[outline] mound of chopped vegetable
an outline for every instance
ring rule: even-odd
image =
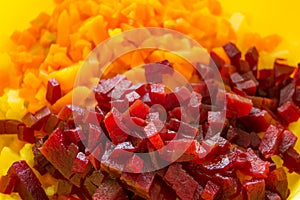
[[[259,51],[272,51],[280,41],[279,36],[273,35],[258,39],[255,47],[250,46],[244,55],[232,41],[236,41],[236,36],[230,24],[222,14],[222,10],[218,1],[210,0],[191,4],[179,1],[176,5],[162,1],[140,2],[74,1],[58,1],[52,16],[42,13],[31,23],[31,27],[21,32],[15,32],[11,37],[17,46],[11,56],[14,68],[6,77],[6,84],[0,84],[0,90],[5,93],[0,99],[0,136],[6,140],[0,144],[1,151],[0,160],[10,160],[0,174],[0,193],[18,195],[24,199],[200,199],[285,199],[289,196],[288,181],[286,171],[300,173],[300,154],[294,149],[298,137],[287,128],[289,124],[298,120],[300,116],[300,66],[289,66],[284,59],[277,58],[272,69],[263,69],[259,64]],[[118,33],[143,26],[165,27],[187,34],[202,44],[210,53],[211,63],[197,63],[196,68],[198,72],[181,70],[189,80],[192,87],[181,86],[170,92],[161,80],[164,73],[172,76],[174,69],[183,68],[174,57],[169,55],[168,60],[157,51],[146,51],[143,58],[134,56],[124,60],[132,65],[145,64],[143,71],[148,83],[133,83],[124,73],[124,69],[116,69],[92,88],[98,105],[91,110],[72,104],[72,95],[83,88],[73,88],[76,75],[84,59],[92,49],[105,39]],[[216,65],[226,86],[224,91],[219,88],[209,65]],[[154,73],[148,64],[163,65],[170,70],[160,71],[160,76],[150,78],[149,74]],[[226,101],[226,108],[216,109],[212,102]],[[18,87],[18,90],[3,90],[7,87]],[[154,105],[164,109],[165,113],[158,109],[152,109]],[[148,157],[139,156],[139,153],[147,153]],[[161,168],[160,163],[169,163]],[[20,151],[20,156],[15,153]]]

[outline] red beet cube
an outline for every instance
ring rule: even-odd
[[[79,173],[83,174],[85,171],[88,165],[89,160],[88,159],[84,153],[80,152],[79,152],[76,157],[74,163],[73,162],[72,172]]]
[[[79,128],[71,129],[66,129],[64,132],[64,134],[66,138],[68,141],[68,143],[72,143],[76,144],[82,140],[87,139],[84,137],[82,137],[84,134],[82,129],[78,127]]]
[[[252,102],[250,99],[240,96],[237,95],[232,93],[226,93],[226,109],[235,113],[236,113],[238,118],[243,117],[241,116],[246,116],[250,113],[252,106]]]
[[[120,112],[117,109],[113,108],[112,109],[106,116],[105,115],[104,122],[105,126],[109,134],[110,138],[114,144],[117,144],[126,141],[126,140],[128,137],[128,133],[131,133],[122,121],[122,116]]]
[[[201,195],[201,198],[205,200],[213,200],[216,196],[218,193],[220,189],[220,186],[219,186],[211,181],[208,181]]]
[[[284,154],[283,157],[283,161],[284,161],[283,165],[289,169],[289,172],[293,172],[300,173],[300,156],[298,152],[294,149],[293,148],[289,148]]]
[[[141,98],[141,97],[137,92],[133,91],[125,95],[125,101],[131,105],[137,100]]]
[[[277,84],[279,84],[284,80],[285,80],[294,72],[295,68],[295,67],[287,65],[288,64],[281,63],[285,60],[283,59],[276,59],[274,63],[275,81],[276,79]]]
[[[169,166],[167,171],[164,177],[164,180],[173,188],[177,195],[179,197],[183,200],[185,200],[192,199],[196,190],[198,186],[198,183],[183,169],[182,168],[181,164],[177,163],[174,163]]]
[[[157,149],[163,148],[164,144],[160,136],[154,123],[152,122],[151,122],[147,124],[148,125],[144,127],[144,132],[147,137],[150,141],[153,146]]]
[[[238,66],[238,63],[241,57],[241,52],[234,43],[228,42],[230,43],[225,44],[223,47],[223,48],[228,56],[230,60],[232,65]]]
[[[93,195],[93,200],[127,200],[128,198],[126,194],[123,190],[121,186],[119,185],[117,181],[109,179],[105,179],[100,185],[96,191]]]
[[[250,112],[248,116],[243,116],[245,117],[240,118],[240,120],[245,127],[246,127],[249,132],[251,131],[258,132],[266,131],[269,126],[274,122],[274,120],[268,111],[259,109],[253,107]],[[255,124],[255,126],[252,125]]]
[[[26,126],[30,128],[33,128],[37,130],[35,126],[37,122],[37,118],[31,113],[27,113],[22,119],[22,122],[25,123]]]
[[[72,171],[73,164],[78,152],[78,147],[72,143],[72,144],[67,147],[66,148],[65,141],[62,131],[58,128],[46,141],[43,146],[39,149],[40,151],[46,158],[64,177],[68,179],[75,185],[80,188],[80,174],[74,174]],[[75,179],[79,177],[79,181]],[[70,179],[71,177],[74,179]]]
[[[296,86],[294,81],[290,83],[285,86],[280,90],[279,99],[279,106],[281,106],[287,102],[289,101],[293,101],[293,96],[297,95],[296,94],[295,88]]]
[[[251,69],[254,73],[255,77],[257,74],[257,68],[259,57],[259,53],[257,49],[255,48],[257,47],[253,47],[249,49],[248,50],[245,55],[245,60],[248,62]]]
[[[228,139],[232,142],[244,148],[246,148],[250,146],[251,144],[251,138],[250,134],[242,130],[237,128],[234,128],[230,127],[227,133],[227,139]]]
[[[243,73],[249,72],[250,70],[250,66],[248,62],[244,60],[239,60],[238,64],[237,62],[238,65],[236,66],[238,71],[238,72]]]
[[[278,154],[278,149],[280,144],[282,132],[280,129],[272,125],[270,125],[268,129],[266,131],[263,137],[259,146],[259,149],[262,154],[266,157],[270,157],[270,156]]]
[[[244,169],[245,171],[246,172],[255,177],[260,178],[266,178],[268,173],[269,173],[269,162],[264,161],[260,159],[252,149],[248,148],[246,152],[246,158],[250,163],[251,164],[249,169]]]
[[[286,199],[288,194],[288,183],[287,176],[283,168],[277,168],[269,173],[268,177],[266,180],[266,188],[269,190],[277,193],[280,194],[280,195],[282,199]]]
[[[218,173],[213,176],[213,181],[219,185],[220,186],[221,186],[222,197],[225,199],[227,199],[233,196],[238,193],[238,180],[236,178],[232,177],[224,176]]]
[[[233,85],[237,85],[235,84],[240,83],[246,80],[237,72],[233,72],[235,73],[230,74],[230,80],[232,84]]]
[[[140,157],[135,154],[131,157],[130,157],[125,167],[125,169],[127,172],[136,173],[142,173],[144,162],[144,160],[140,158]]]
[[[259,180],[254,180],[247,182],[243,184],[243,188],[245,192],[247,199],[254,199],[261,200],[265,199],[265,183],[264,179],[257,179]]]
[[[255,95],[256,91],[256,85],[254,81],[252,80],[248,80],[243,82],[237,83],[237,88],[238,88],[244,91],[249,95]]]
[[[157,104],[165,105],[166,101],[166,95],[165,86],[162,84],[150,84],[149,88],[150,90],[149,89],[149,94],[151,101],[151,103],[152,105]]]
[[[251,143],[251,148],[256,149],[258,148],[261,141],[261,140],[257,134],[258,133],[252,132],[250,133]]]
[[[29,143],[33,143],[31,144],[35,143],[35,141],[34,130],[25,126],[19,126],[18,137],[19,140],[28,142]]]
[[[16,179],[15,191],[19,193],[20,197],[23,199],[33,199],[38,200],[45,199],[45,200],[49,199],[46,194],[40,182],[32,170],[25,161],[18,161],[14,163],[13,163],[8,172],[8,176],[13,177]]]
[[[122,96],[123,96],[128,92],[130,85],[131,87],[132,82],[129,80],[123,79],[125,80],[121,80],[113,89],[107,96],[113,100],[122,98]]]
[[[129,108],[129,110],[130,116],[137,117],[142,119],[146,119],[146,117],[149,113],[150,109],[149,106],[144,103],[140,100],[136,100]]]
[[[299,108],[292,102],[289,101],[287,102],[278,108],[277,109],[278,114],[288,123],[290,123],[298,120],[300,116],[300,108]]]
[[[83,123],[85,124],[89,124],[100,125],[100,124],[102,121],[104,117],[104,116],[103,112],[98,112],[89,110],[89,111],[86,112],[84,117],[83,119]]]
[[[64,106],[59,112],[57,116],[60,120],[66,121],[70,119],[77,119],[78,121],[83,119],[83,118],[85,114],[85,109],[84,109],[80,107],[75,105],[69,105],[71,104]]]
[[[127,78],[123,75],[122,75],[119,74],[114,77],[110,79],[106,79],[100,80],[98,85],[94,88],[94,92],[96,93],[96,98],[99,104],[100,103],[102,102],[100,101],[106,99],[109,92],[119,84],[122,80],[126,79]]]
[[[295,145],[297,140],[297,136],[290,131],[288,130],[284,130],[282,133],[282,137],[279,147],[279,151],[282,155],[283,154],[290,148],[293,148]]]
[[[2,176],[0,179],[0,193],[7,194],[11,194],[14,190],[15,185],[16,181],[16,178],[6,175],[7,176]]]
[[[209,126],[213,133],[214,134],[221,131],[223,128],[225,124],[226,113],[225,112],[217,111],[208,111],[208,116],[207,118]]]
[[[219,68],[220,69],[225,63],[224,59],[223,59],[217,54],[213,51],[211,51],[210,54],[210,66],[215,66]]]
[[[52,105],[53,104],[59,99],[62,97],[61,87],[60,86],[59,82],[55,79],[49,79],[47,84],[47,88],[46,97],[47,101]]]
[[[56,115],[52,114],[51,114],[46,121],[44,125],[44,126],[43,130],[47,133],[49,134],[53,132],[57,127],[59,122],[59,120]]]

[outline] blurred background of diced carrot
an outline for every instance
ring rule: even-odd
[[[245,52],[245,48],[255,45],[261,50],[261,58],[260,62],[265,66],[271,66],[275,57],[280,57],[287,58],[290,65],[296,65],[300,60],[300,28],[298,21],[299,17],[300,1],[296,0],[290,0],[285,2],[277,0],[220,0],[223,10],[223,14],[227,16],[233,28],[237,33],[237,45]],[[21,31],[28,27],[31,21],[42,11],[50,13],[53,10],[54,4],[52,0],[10,0],[10,1],[0,1],[0,22],[1,26],[0,31],[0,89],[8,85],[17,87],[19,82],[14,76],[17,72],[13,70],[13,65],[8,54],[13,48],[12,42],[9,39],[12,33],[17,30]],[[30,152],[30,145],[23,146],[23,142],[11,144],[11,136],[6,139],[0,141],[0,150],[4,146],[9,145],[9,148],[5,148],[1,151],[0,158],[0,165],[8,168],[14,160],[25,159],[32,162],[32,158]],[[19,106],[24,105],[24,100],[20,98],[17,91],[11,91],[0,97],[0,119],[6,117],[20,119],[27,109]],[[291,194],[290,199],[300,199],[300,186],[299,177],[300,176],[290,175]],[[6,113],[6,116],[1,116],[1,108],[7,106],[14,108],[16,112],[12,109],[11,113]],[[296,132],[300,130],[300,124],[298,120],[298,123],[294,123],[289,127]],[[17,154],[13,151],[19,149],[23,147],[20,153]],[[35,78],[29,74],[27,78],[31,80]],[[4,170],[0,169],[0,175],[4,174]],[[48,190],[51,195],[51,186]]]

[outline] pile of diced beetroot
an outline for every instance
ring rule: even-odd
[[[184,200],[241,199],[286,199],[289,194],[288,183],[284,166],[291,172],[300,173],[300,155],[294,148],[297,138],[292,132],[287,129],[288,124],[298,120],[300,115],[300,65],[296,68],[285,64],[280,58],[274,61],[274,69],[257,70],[259,55],[255,47],[248,50],[244,56],[245,60],[241,59],[241,53],[233,43],[228,43],[223,47],[231,61],[231,65],[226,64],[214,51],[210,53],[212,64],[216,65],[226,86],[223,90],[218,87],[219,83],[215,81],[215,74],[210,67],[202,64],[196,65],[200,81],[186,86],[181,86],[170,92],[162,82],[162,74],[158,73],[154,78],[148,74],[155,73],[149,64],[145,69],[145,75],[149,83],[134,84],[123,75],[117,75],[112,78],[100,80],[98,85],[93,88],[98,105],[92,110],[73,105],[67,105],[57,114],[52,113],[47,106],[35,113],[28,113],[21,122],[13,120],[0,120],[0,134],[18,134],[19,139],[33,144],[34,168],[42,175],[48,173],[58,180],[57,193],[51,199],[93,199],[98,200],[133,199],[174,200],[178,198]],[[39,180],[24,160],[13,164],[6,175],[0,178],[0,192],[7,194],[18,192],[23,199],[43,200],[48,198]],[[61,93],[59,83],[53,79],[48,82],[47,100],[52,104],[60,98]],[[275,154],[283,159],[283,166],[277,166],[272,159]],[[172,64],[165,60],[158,63],[172,69]],[[217,102],[225,102],[225,107],[218,107]],[[172,70],[166,70],[165,73],[172,74]],[[141,157],[139,153],[149,156]],[[168,163],[161,168],[162,163]]]

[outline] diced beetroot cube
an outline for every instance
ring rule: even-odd
[[[60,179],[59,181],[58,179],[57,190],[57,194],[62,195],[71,195],[74,191],[73,185],[67,180]]]
[[[140,194],[146,198],[149,198],[149,193],[152,185],[153,185],[155,178],[155,173],[151,172],[146,172],[148,173],[143,173],[138,175],[136,179],[135,187],[137,191],[138,194]]]
[[[226,44],[223,47],[223,48],[228,56],[230,60],[233,65],[237,66],[239,61],[241,57],[241,52],[237,47],[236,45],[230,42]]]
[[[213,200],[216,196],[218,193],[220,189],[220,186],[219,186],[211,181],[208,181],[201,195],[201,198],[205,200]]]
[[[162,84],[150,84],[150,89],[149,94],[151,101],[152,105],[156,104],[165,105],[166,101],[166,95],[165,86]]]
[[[168,123],[167,127],[172,130],[177,132],[178,134],[178,138],[194,139],[195,137],[199,132],[199,130],[195,127],[189,124],[174,118],[171,118]]]
[[[264,179],[257,179],[259,180],[254,180],[247,182],[244,184],[243,185],[244,191],[245,189],[245,194],[247,198],[247,199],[251,199],[264,200],[265,198],[265,183]]]
[[[295,88],[294,96],[293,99],[295,103],[299,108],[300,104],[300,80],[299,82],[299,86],[298,84]]]
[[[249,72],[250,70],[250,66],[248,62],[244,60],[240,60],[238,63],[237,68],[238,72],[243,73]]]
[[[110,138],[114,144],[117,144],[126,141],[126,140],[128,137],[128,133],[130,132],[127,128],[123,123],[121,118],[121,114],[117,109],[113,108],[112,109],[106,116],[105,115],[104,122],[105,126],[109,134]]]
[[[16,179],[17,178],[13,177],[7,175],[5,176],[0,177],[0,193],[7,194],[11,194],[14,190],[15,185],[16,181]]]
[[[168,132],[161,132],[159,133],[163,141],[167,141],[172,140],[177,136],[177,132],[169,130],[166,131]]]
[[[83,123],[86,124],[90,124],[99,125],[102,121],[104,117],[104,115],[103,111],[99,112],[89,110],[89,111],[86,112],[84,117],[83,119]]]
[[[236,113],[238,118],[243,117],[241,116],[246,116],[250,113],[252,106],[252,102],[250,99],[240,96],[237,95],[232,93],[226,93],[226,109],[227,109]]]
[[[213,181],[219,185],[220,186],[221,186],[222,197],[225,199],[227,199],[233,196],[238,193],[238,182],[237,178],[232,177],[224,176],[218,173],[213,176]]]
[[[297,140],[297,136],[290,131],[288,130],[284,130],[282,133],[282,137],[279,147],[279,151],[282,155],[283,154],[290,148],[293,148],[295,145]]]
[[[283,59],[276,59],[274,63],[274,69],[275,75],[275,79],[278,84],[282,82],[282,81],[286,79],[294,72],[295,68],[295,67],[287,65],[288,64],[281,63],[285,60]]]
[[[82,140],[86,139],[81,136],[85,135],[83,134],[83,130],[82,129],[78,127],[79,128],[70,129],[66,129],[64,132],[64,134],[66,138],[68,141],[68,143],[72,143],[76,144]]]
[[[150,109],[149,106],[144,103],[140,100],[139,99],[137,100],[129,107],[129,111],[130,115],[134,117],[138,117],[142,119],[146,119],[146,117],[149,113]]]
[[[90,149],[94,149],[98,144],[99,139],[102,134],[102,130],[100,126],[95,125],[91,124],[89,124],[88,127],[88,142],[86,148]]]
[[[59,112],[57,116],[60,120],[66,121],[71,118],[71,119],[75,119],[79,121],[81,121],[83,118],[85,114],[85,109],[75,105],[69,105],[71,104],[64,106]]]
[[[144,162],[144,160],[140,158],[140,157],[135,154],[131,157],[130,157],[125,167],[125,169],[127,172],[136,173],[142,173]]]
[[[78,152],[78,147],[72,143],[70,144],[68,148],[65,146],[64,142],[64,138],[61,130],[59,129],[58,129],[49,137],[41,148],[39,148],[40,151],[53,166],[66,178],[69,179],[73,177],[75,182],[72,182],[72,178],[70,181],[75,185],[80,188],[80,182],[75,178],[79,177],[79,174],[73,174],[72,170],[73,164],[74,161]]]
[[[228,64],[226,64],[220,69],[220,73],[222,78],[224,82],[225,83],[229,85],[230,81],[229,82],[230,77],[230,74],[234,73],[235,71],[236,73],[236,67],[232,65]]]
[[[234,162],[234,156],[230,154],[224,154],[226,155],[222,155],[209,162],[205,164],[203,164],[203,168],[207,171],[211,173],[227,171],[228,170],[233,166]]]
[[[218,54],[213,51],[210,51],[210,66],[215,66],[219,68],[220,69],[225,63],[224,59],[219,56]]]
[[[131,92],[127,94],[126,94],[124,99],[126,99],[124,100],[130,104],[128,105],[131,105],[137,100],[141,98],[141,97],[137,92],[133,91]]]
[[[265,199],[268,200],[281,200],[281,197],[276,193],[266,190],[265,195]]]
[[[247,94],[241,89],[236,87],[236,86],[234,87],[233,87],[232,91],[236,94],[240,96],[247,97]]]
[[[56,129],[59,122],[59,120],[56,115],[52,114],[51,114],[46,121],[44,125],[44,126],[43,130],[47,133],[49,134],[53,132]]]
[[[257,75],[257,68],[259,57],[259,53],[257,49],[255,48],[257,47],[252,47],[249,49],[248,50],[245,55],[245,59],[249,64],[249,65],[255,76]]]
[[[14,190],[19,193],[20,197],[23,199],[33,199],[38,200],[45,199],[45,200],[49,199],[46,194],[40,182],[32,170],[25,161],[18,161],[14,163],[13,163],[8,172],[8,176],[13,177],[16,179],[15,188]]]
[[[199,143],[195,140],[182,139],[176,140],[178,139],[167,142],[166,141],[166,146],[164,150],[164,151],[159,152],[161,157],[165,160],[172,162],[176,161],[177,162],[185,162],[195,160],[193,159],[198,158],[198,152],[201,147]]]
[[[289,148],[284,154],[283,157],[283,161],[284,161],[283,165],[288,168],[289,172],[295,172],[299,174],[300,174],[300,156],[298,152],[293,148]]]
[[[293,101],[293,97],[295,94],[295,88],[296,86],[294,81],[290,83],[285,86],[281,89],[280,88],[279,101],[279,106],[281,106],[285,103],[289,101]]]
[[[125,93],[126,95],[126,91],[127,93],[130,86],[131,86],[132,82],[129,80],[123,79],[125,80],[121,80],[113,89],[107,96],[113,100],[116,99],[120,99]]]
[[[183,200],[185,200],[192,199],[196,190],[198,187],[198,183],[183,169],[182,168],[181,164],[177,163],[174,163],[169,166],[167,171],[164,177],[164,179],[174,190],[178,196],[179,197]]]
[[[62,95],[61,88],[59,83],[56,79],[52,78],[54,79],[49,79],[47,85],[46,100],[52,105],[59,99],[63,96]]]
[[[296,106],[293,102],[289,101],[287,102],[278,108],[277,109],[278,114],[288,123],[290,123],[298,120],[300,116],[300,108]]]
[[[227,133],[227,139],[228,139],[232,142],[233,142],[238,145],[244,148],[246,148],[250,146],[251,144],[251,138],[250,134],[240,129],[236,128],[229,128],[228,132]]]
[[[136,124],[141,127],[143,127],[147,125],[147,124],[146,120],[136,117],[130,117],[131,120]]]
[[[250,133],[251,143],[251,148],[256,149],[258,149],[259,145],[261,141],[261,140],[257,134],[258,133],[252,132]]]
[[[256,91],[256,85],[254,81],[252,80],[248,80],[243,82],[237,83],[237,88],[238,88],[244,91],[249,95],[255,95]]]
[[[33,126],[37,123],[37,119],[32,113],[28,113],[22,118],[22,122],[25,123],[26,126],[30,128],[36,128]]]
[[[249,132],[251,131],[258,132],[266,131],[268,127],[272,124],[274,120],[268,111],[259,109],[254,107],[253,107],[250,112],[248,116],[245,116],[240,119],[240,120],[245,127],[246,127]],[[252,125],[255,124],[255,126]]]
[[[32,128],[36,130],[40,130],[51,114],[51,113],[50,109],[46,106],[37,111],[34,115],[37,120],[33,127]]]
[[[137,92],[140,96],[144,96],[145,95],[147,91],[146,86],[146,84],[142,83],[138,83],[136,84],[135,84],[128,88],[128,91],[133,91]]]
[[[108,79],[100,80],[99,83],[94,89],[96,99],[100,104],[103,100],[107,100],[108,98],[108,93],[119,84],[122,80],[126,79],[127,78],[123,75],[122,75],[119,74],[114,77],[110,79]]]
[[[237,72],[233,72],[235,73],[230,74],[230,80],[232,84],[233,85],[237,85],[235,84],[240,83],[244,81],[245,81],[243,77]]]
[[[221,111],[208,111],[208,116],[207,118],[209,126],[213,133],[214,134],[221,131],[223,128],[225,124],[226,113]]]
[[[249,169],[247,169],[252,176],[259,178],[266,178],[268,173],[269,173],[269,162],[264,161],[260,159],[252,149],[248,148],[246,152],[247,158],[251,165]]]
[[[160,136],[154,123],[152,122],[150,122],[146,125],[148,126],[145,126],[144,130],[145,134],[150,141],[153,146],[157,149],[163,148],[164,144]]]
[[[270,125],[268,129],[266,131],[263,137],[259,146],[259,151],[266,157],[270,157],[270,156],[278,154],[278,149],[280,144],[282,132],[280,129],[272,125]]]
[[[199,94],[201,94],[201,96],[206,97],[208,97],[210,95],[206,84],[204,81],[202,83],[201,81],[196,83],[191,83],[191,85],[194,91],[195,92]]]
[[[18,139],[22,141],[25,141],[29,143],[33,143],[31,144],[35,143],[35,141],[34,130],[25,126],[19,126]]]
[[[123,190],[121,186],[114,180],[109,179],[105,179],[101,184],[93,195],[93,200],[127,200],[128,198],[126,194]]]
[[[80,152],[79,152],[76,157],[72,168],[72,172],[79,173],[83,174],[85,171],[88,165],[89,160],[88,159],[84,153]]]
[[[280,195],[282,199],[286,199],[288,194],[288,183],[287,176],[283,168],[281,167],[282,168],[278,168],[270,172],[267,179],[266,180],[266,188],[269,190],[277,193],[280,194]]]

